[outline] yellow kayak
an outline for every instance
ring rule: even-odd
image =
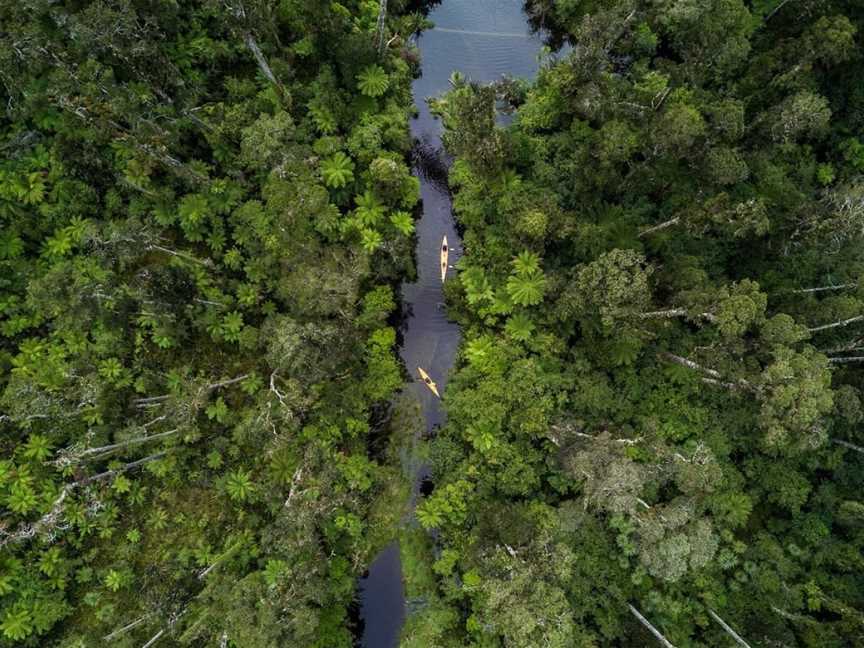
[[[444,236],[441,248],[440,258],[441,260],[441,275],[442,283],[444,282],[446,275],[448,266],[449,250],[448,242],[446,236]]]
[[[433,382],[428,374],[422,368],[418,367],[418,371],[422,380],[426,385],[435,395],[435,396],[440,398],[440,395],[437,389],[437,385]]]

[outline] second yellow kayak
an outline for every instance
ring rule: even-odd
[[[430,377],[427,372],[422,369],[423,368],[418,367],[418,371],[421,378],[428,388],[433,392],[435,396],[440,398],[436,383],[432,381]]]
[[[441,279],[443,283],[445,279],[448,267],[449,252],[449,248],[447,239],[446,234],[443,238],[440,255],[441,265]]]

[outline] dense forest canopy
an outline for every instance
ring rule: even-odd
[[[447,286],[451,309],[467,332],[459,366],[445,398],[450,423],[430,445],[436,488],[417,513],[424,526],[437,530],[441,551],[434,565],[443,599],[454,609],[435,639],[441,646],[627,646],[660,644],[650,628],[676,646],[726,646],[746,641],[755,646],[850,646],[864,643],[862,372],[864,368],[864,70],[861,45],[864,12],[859,3],[825,0],[607,0],[531,0],[533,23],[551,30],[551,42],[571,46],[545,64],[536,83],[505,82],[483,87],[457,76],[448,95],[433,104],[446,126],[445,143],[456,160],[449,175],[466,250],[458,277]],[[519,108],[512,126],[496,126],[501,104]]]
[[[392,393],[403,382],[391,323],[398,280],[413,273],[413,212],[420,194],[406,162],[416,51],[405,39],[424,22],[400,0],[391,0],[387,14],[378,1],[260,0],[102,0],[94,1],[5,0],[0,3],[0,295],[2,447],[0,483],[0,646],[141,646],[156,636],[162,645],[350,646],[348,613],[357,577],[380,542],[372,508],[393,471],[369,453],[369,436],[380,432]]]
[[[449,420],[422,449],[435,486],[416,508],[421,533],[404,514],[409,494],[397,445],[417,424],[398,392],[406,377],[396,355],[400,281],[412,280],[420,182],[410,169],[411,82],[421,63],[411,35],[428,26],[422,1],[393,0],[0,0],[0,646],[92,646],[351,647],[356,579],[402,523],[412,606],[401,644],[408,648],[557,648],[641,645],[839,647],[864,645],[864,21],[864,6],[850,0],[527,0],[525,9],[552,47],[537,78],[482,85],[455,73],[449,93],[430,102],[443,127],[455,213],[464,237],[464,255],[444,285],[450,312],[466,336],[443,400]]]

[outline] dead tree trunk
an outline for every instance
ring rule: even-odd
[[[641,319],[668,319],[680,317],[685,317],[687,313],[686,309],[676,308],[678,309],[673,309],[640,313],[638,317]]]
[[[212,572],[217,567],[230,558],[240,550],[243,545],[243,541],[237,541],[211,564],[198,575],[199,580],[204,580],[208,574]]]
[[[676,217],[657,225],[648,228],[640,232],[638,236],[640,238],[675,225],[679,223],[681,219],[680,217]]]
[[[718,615],[712,610],[708,609],[709,614],[742,648],[751,648],[747,642],[741,637]]]
[[[746,380],[741,378],[736,379],[734,382],[724,381],[722,374],[716,370],[706,367],[686,358],[667,352],[663,352],[659,354],[660,358],[706,375],[702,380],[704,383],[720,386],[729,389],[743,389],[752,392],[758,391],[754,385]]]
[[[182,162],[165,151],[164,145],[155,145],[147,143],[135,142],[134,146],[137,150],[154,159],[162,163],[174,171],[178,175],[195,183],[202,184],[207,182],[208,178],[198,172],[188,165]]]
[[[260,71],[271,83],[277,87],[281,95],[284,95],[284,89],[281,83],[272,71],[266,58],[263,54],[255,38],[252,33],[247,31],[244,35],[244,41],[247,47],[250,51],[255,59]]]
[[[379,0],[379,12],[376,27],[375,46],[379,56],[383,55],[385,44],[385,35],[388,0]]]
[[[798,289],[792,291],[793,293],[800,294],[818,293],[821,292],[842,290],[856,287],[859,284],[853,283],[846,283],[848,284],[843,284],[828,286],[823,286],[810,288]]]
[[[834,443],[857,452],[864,454],[864,447],[862,447],[844,440],[831,438],[833,439],[830,440]]]
[[[666,360],[687,368],[704,373],[716,379],[721,379],[722,375],[718,371],[701,365],[692,360],[667,352],[665,352],[660,355]]]
[[[628,604],[628,607],[631,612],[643,626],[647,628],[661,643],[666,648],[675,648],[675,646],[670,642],[631,604]]]
[[[764,19],[766,23],[786,5],[791,0],[783,0],[780,4],[775,7]]]
[[[103,472],[65,485],[52,505],[51,510],[33,523],[20,525],[16,530],[10,533],[2,532],[0,539],[0,548],[10,543],[18,542],[32,538],[44,530],[52,528],[58,525],[65,500],[71,492],[78,488],[128,471],[155,460],[162,458],[168,453],[163,451],[124,465],[119,468]]]
[[[74,458],[78,460],[124,448],[135,445],[171,436],[177,433],[179,429],[172,430],[147,436],[139,437],[122,442],[94,448],[87,449],[79,454]]]
[[[641,319],[671,319],[681,317],[687,317],[691,314],[685,309],[679,308],[656,311],[644,312],[637,315]],[[713,313],[707,312],[695,314],[694,318],[698,317],[713,323],[717,323],[718,319]]]
[[[153,637],[144,644],[141,648],[149,648],[155,644],[162,636],[165,632],[165,629],[163,628],[156,633]]]
[[[244,374],[234,378],[228,379],[218,382],[205,385],[204,390],[209,392],[236,384],[249,378],[249,374]],[[169,394],[142,398],[138,398],[134,400],[135,405],[138,407],[155,403],[160,403],[169,399],[172,396]]]
[[[128,471],[141,466],[147,463],[160,459],[166,455],[167,451],[162,451],[124,465],[117,469],[109,470],[73,483],[72,486],[80,486],[87,485],[95,481],[99,481]]]
[[[119,636],[136,627],[148,619],[151,615],[149,613],[140,617],[134,621],[118,629],[103,637],[103,641],[110,641]]]
[[[155,244],[151,244],[148,249],[159,251],[200,265],[209,266],[213,264],[208,261],[205,261],[186,253],[177,251]]]
[[[844,327],[857,322],[864,321],[864,315],[860,315],[854,317],[839,321],[815,327],[807,328],[810,333],[842,327]]]

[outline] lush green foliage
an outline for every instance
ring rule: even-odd
[[[412,270],[412,211],[420,195],[406,163],[414,51],[394,34],[411,34],[422,19],[406,14],[406,2],[390,0],[386,50],[377,48],[378,1],[242,0],[191,2],[38,2],[0,2],[0,221],[0,382],[3,435],[0,480],[0,646],[142,646],[158,634],[162,645],[281,646],[347,646],[352,643],[345,611],[353,599],[355,578],[380,541],[365,525],[391,471],[370,458],[368,439],[383,425],[386,402],[402,381],[388,319],[396,306],[392,286]]]
[[[445,142],[457,159],[450,174],[467,252],[447,289],[452,309],[467,332],[460,363],[444,397],[450,422],[429,448],[437,487],[417,511],[422,525],[437,530],[441,549],[435,567],[441,594],[462,617],[457,628],[449,618],[432,645],[516,646],[643,646],[656,641],[627,608],[632,604],[676,646],[733,645],[714,615],[721,617],[754,645],[849,646],[864,643],[861,390],[864,365],[864,209],[862,31],[864,15],[857,3],[836,0],[663,2],[536,0],[528,3],[537,19],[573,45],[569,53],[547,63],[535,84],[506,83],[480,87],[456,76],[452,92],[432,105],[446,127]],[[496,109],[507,100],[519,108],[513,126],[497,126]]]
[[[864,644],[864,536],[862,406],[864,355],[864,86],[861,7],[845,0],[530,0],[531,13],[573,49],[545,66],[536,82],[477,86],[454,74],[452,92],[434,103],[455,161],[450,177],[467,253],[445,287],[466,337],[445,397],[449,423],[425,450],[436,484],[415,515],[434,538],[408,526],[400,533],[411,614],[404,645],[477,648],[651,645],[654,640],[627,607],[634,606],[678,647],[730,644],[720,616],[755,645],[847,646]],[[0,646],[182,645],[348,647],[356,577],[402,519],[408,494],[397,451],[417,435],[413,404],[388,405],[404,376],[394,354],[395,283],[413,273],[412,246],[419,182],[407,165],[410,83],[418,53],[403,39],[423,23],[404,0],[389,0],[386,21],[376,0],[31,1],[0,3],[0,370]],[[518,111],[512,126],[500,127],[495,110],[508,103]]]

